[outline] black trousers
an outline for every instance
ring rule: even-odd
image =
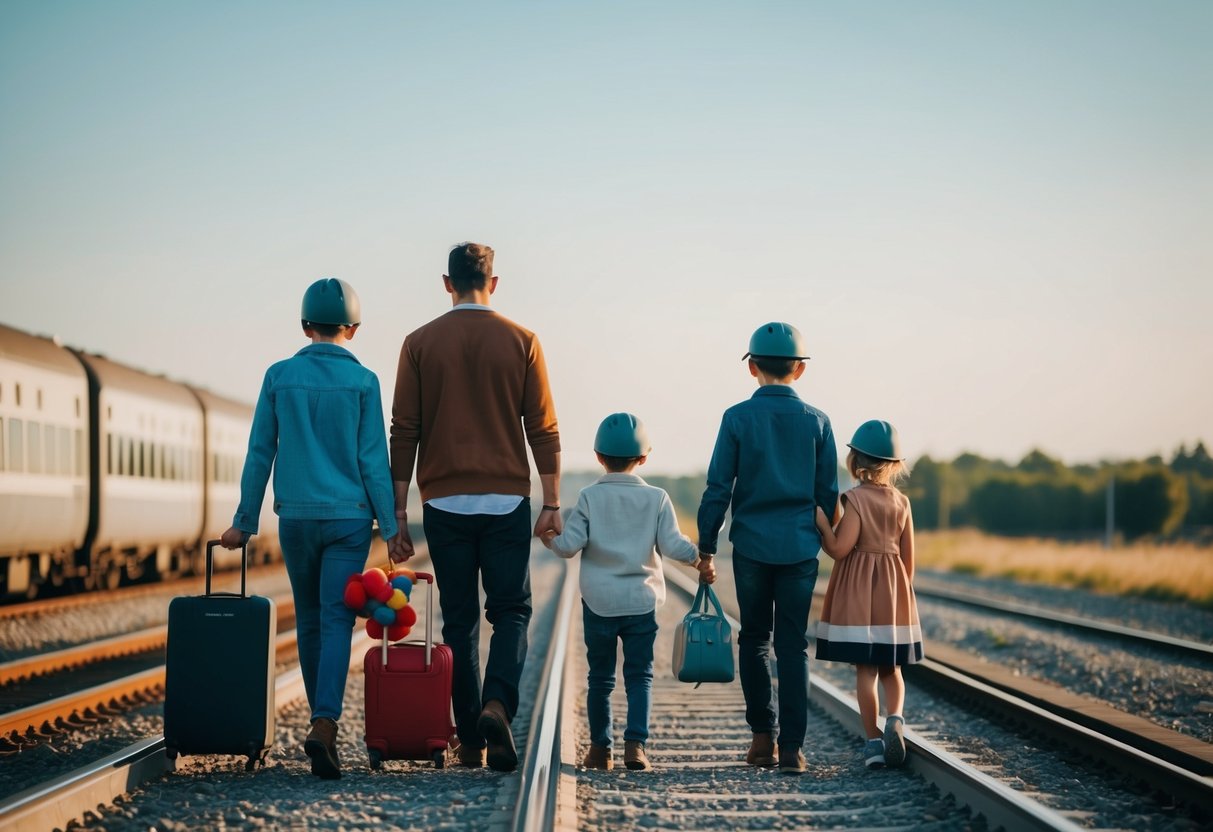
[[[506,515],[460,515],[424,505],[423,524],[438,586],[443,622],[443,639],[453,651],[452,703],[460,742],[474,749],[486,745],[475,725],[484,703],[496,699],[503,704],[511,721],[519,706],[518,687],[528,647],[528,627],[532,612],[529,567],[531,542],[530,503],[525,498],[514,511]],[[479,663],[480,582],[486,594],[484,614],[493,629],[482,688]]]

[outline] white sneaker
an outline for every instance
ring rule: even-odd
[[[865,765],[870,769],[883,768],[885,765],[885,744],[883,739],[879,738],[874,738],[866,741],[863,751],[863,755],[865,759]]]

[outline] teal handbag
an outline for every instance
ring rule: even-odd
[[[675,633],[672,667],[676,678],[683,682],[731,682],[734,678],[734,660],[731,628],[726,619],[718,599],[708,584],[701,583],[691,609],[681,622]],[[709,610],[709,601],[714,611]]]

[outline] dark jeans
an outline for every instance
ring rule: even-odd
[[[528,647],[527,633],[532,611],[529,572],[531,529],[529,500],[524,499],[517,509],[506,515],[462,515],[424,506],[423,525],[438,586],[443,622],[443,638],[453,651],[452,703],[460,742],[471,748],[483,748],[486,742],[475,727],[484,702],[500,700],[512,721],[519,704],[518,686]],[[479,584],[482,580],[486,597],[484,613],[493,629],[482,689],[479,656],[480,601]]]
[[[624,659],[623,670],[627,702],[627,721],[624,740],[645,742],[649,735],[648,727],[651,705],[651,693],[653,677],[653,647],[658,627],[654,612],[634,615],[608,617],[596,615],[583,602],[583,628],[589,666],[587,708],[591,743],[608,748],[612,745],[612,715],[610,699],[616,680],[617,641],[622,641]]]
[[[803,745],[806,731],[808,699],[808,618],[819,567],[817,558],[790,564],[769,564],[750,559],[734,551],[733,568],[740,613],[741,631],[739,635],[739,674],[746,702],[746,720],[754,733],[779,731],[777,741],[781,749],[796,749]],[[771,670],[769,661],[772,630],[778,675],[778,721],[772,700]]]

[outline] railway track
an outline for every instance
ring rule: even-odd
[[[106,773],[67,776],[47,805],[82,807],[74,818],[133,789],[132,802],[102,810],[87,824],[112,829],[146,829],[148,792],[136,786],[138,778],[166,774],[154,791],[180,828],[202,828],[244,817],[255,826],[286,826],[301,812],[329,811],[347,829],[416,828],[606,829],[635,828],[711,829],[837,827],[964,829],[1072,829],[1104,826],[1091,811],[1053,805],[1055,797],[970,757],[963,744],[915,721],[913,709],[925,694],[911,692],[908,771],[866,772],[858,758],[858,717],[847,679],[831,682],[814,662],[807,775],[796,779],[743,765],[749,737],[739,685],[709,685],[697,690],[673,680],[669,667],[669,638],[687,603],[675,593],[694,591],[694,578],[668,568],[672,599],[661,611],[650,750],[655,772],[587,772],[575,766],[587,743],[583,706],[585,669],[577,601],[575,564],[566,572],[560,563],[535,568],[536,610],[522,700],[535,708],[518,716],[514,726],[522,763],[516,774],[393,762],[371,773],[360,737],[361,654],[369,642],[356,638],[341,753],[348,775],[337,794],[305,774],[295,748],[304,730],[297,715],[282,721],[271,767],[249,776],[199,758],[174,773],[164,767],[163,750],[150,739],[105,762]],[[946,651],[935,649],[934,661],[946,682],[914,679],[921,667],[906,675],[911,683],[946,692],[947,697],[1013,726],[1024,736],[1049,738],[1036,758],[1062,753],[1092,778],[1108,778],[1167,796],[1162,802],[1146,793],[1126,796],[1140,806],[1159,807],[1160,829],[1196,829],[1208,822],[1210,779],[1167,760],[1143,762],[1143,752],[1087,726],[1069,726],[1040,706],[1019,702],[947,664]],[[207,789],[205,807],[190,799],[196,789]],[[280,678],[279,708],[292,709]],[[367,810],[371,796],[386,803],[381,809]],[[53,828],[67,821],[51,820],[31,828]],[[6,824],[12,811],[6,802],[0,809]],[[622,696],[616,696],[616,714],[622,713]],[[1027,727],[1029,719],[1050,720]]]
[[[83,728],[111,718],[127,710],[159,700],[163,695],[165,668],[163,659],[167,636],[167,625],[0,664],[0,757],[10,756],[42,743],[52,735]],[[294,601],[290,596],[275,597],[279,633],[275,647],[281,661],[295,650],[295,631],[287,629],[294,620]]]

